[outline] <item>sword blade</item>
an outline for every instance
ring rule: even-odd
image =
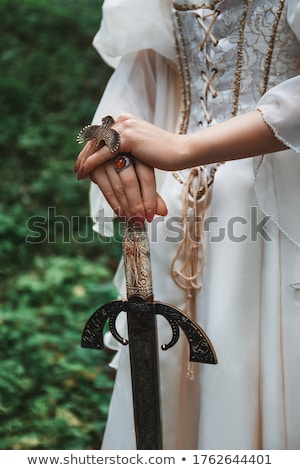
[[[157,352],[156,318],[152,307],[143,312],[143,304],[131,304],[127,302],[127,314],[130,360],[132,391],[135,429],[137,449],[146,450],[162,449],[162,431],[160,409],[159,374]]]
[[[130,357],[131,377],[135,428],[137,449],[146,450],[162,449],[162,432],[160,408],[159,375],[157,345],[157,338],[156,317],[153,305],[149,304],[153,301],[152,278],[148,237],[145,227],[137,229],[127,226],[123,241],[123,250],[125,274],[126,278],[127,296],[126,308],[127,316]]]

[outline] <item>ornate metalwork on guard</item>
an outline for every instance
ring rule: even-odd
[[[159,380],[157,352],[157,341],[156,316],[161,315],[169,322],[172,332],[172,337],[169,343],[161,345],[162,350],[167,350],[176,344],[179,338],[181,329],[187,338],[190,348],[190,360],[196,362],[216,364],[217,360],[213,346],[202,328],[181,311],[168,304],[153,301],[152,282],[149,245],[147,234],[145,227],[138,229],[128,227],[125,234],[123,244],[124,265],[125,269],[128,300],[109,302],[94,312],[85,326],[82,337],[82,346],[86,348],[103,349],[103,330],[105,323],[109,322],[110,331],[117,341],[124,345],[129,345],[136,439],[137,449],[146,450],[162,449],[162,433],[160,417]],[[121,336],[117,330],[116,321],[120,312],[127,312],[128,334],[128,339]]]
[[[154,315],[163,315],[169,323],[172,330],[172,336],[171,341],[167,344],[162,344],[160,349],[165,350],[169,349],[176,344],[179,338],[181,329],[186,336],[190,346],[190,361],[211,364],[216,364],[216,355],[209,339],[200,326],[193,322],[185,313],[170,305],[157,302],[145,303],[142,301],[114,301],[106,304],[94,312],[88,321],[84,329],[82,337],[82,347],[93,349],[103,349],[103,331],[106,321],[109,321],[109,327],[110,331],[116,340],[123,345],[127,345],[131,342],[119,334],[116,327],[116,321],[120,312],[125,312],[139,320],[143,316],[148,317]]]

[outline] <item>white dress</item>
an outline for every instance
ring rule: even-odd
[[[184,339],[171,349],[160,353],[160,366],[164,449],[300,449],[300,159],[300,1],[231,0],[209,2],[156,0],[105,0],[103,10],[103,21],[94,43],[105,60],[116,68],[93,120],[99,124],[103,115],[130,112],[172,131],[190,132],[257,108],[262,112],[265,121],[290,150],[271,155],[228,162],[218,167],[205,214],[206,253],[201,288],[197,295],[197,320],[212,341],[218,357],[218,365],[194,365],[194,381],[186,377],[187,362],[181,358]],[[171,275],[171,267],[178,245],[180,226],[173,217],[180,218],[182,211],[182,185],[177,179],[185,179],[189,169],[174,177],[172,173],[156,172],[159,190],[169,209],[167,219],[158,218],[149,226],[155,299],[186,309],[185,291],[176,285]],[[110,337],[107,342],[118,350],[113,363],[117,373],[102,449],[135,449],[128,348],[114,344]],[[92,184],[90,198],[95,230],[110,235],[111,225],[96,217],[104,214],[107,220],[112,214],[96,186]],[[159,320],[159,340],[161,344],[170,339],[170,329],[164,320]],[[126,297],[122,264],[115,279],[121,297]],[[120,323],[120,330],[125,327],[124,318]]]

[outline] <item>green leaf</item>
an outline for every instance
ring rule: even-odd
[[[111,71],[102,61],[92,46],[92,39],[100,24],[102,0],[0,0],[1,33],[0,56],[0,100],[2,127],[0,138],[1,149],[0,230],[0,449],[99,449],[115,374],[107,366],[113,353],[108,351],[90,351],[80,347],[82,329],[91,314],[102,304],[117,297],[112,280],[120,255],[120,243],[104,240],[93,232],[89,212],[88,195],[89,181],[77,182],[73,172],[73,163],[80,149],[76,141],[77,132],[91,120]]]

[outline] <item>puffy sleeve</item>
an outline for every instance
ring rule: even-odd
[[[103,19],[100,28],[93,41],[94,46],[106,62],[113,67],[116,67],[122,58],[128,54],[144,49],[153,49],[170,60],[176,62],[172,29],[171,4],[171,0],[149,0],[145,1],[129,0],[105,0],[103,6]]]
[[[102,117],[109,114],[116,117],[125,112],[131,113],[153,123],[171,131],[176,129],[180,105],[180,98],[177,68],[177,60],[173,36],[170,0],[148,0],[144,2],[133,0],[104,0],[101,26],[93,41],[94,45],[104,60],[115,69],[106,87],[93,119],[94,124],[100,124]],[[91,182],[90,195],[90,205],[94,230],[106,236],[112,236],[112,222],[114,214],[96,185]],[[158,187],[163,178],[163,172],[157,172],[157,179]]]
[[[300,153],[300,75],[299,75],[284,82],[268,91],[261,99],[258,104],[258,108],[262,113],[265,121],[272,129],[275,134],[283,143],[297,152]]]
[[[255,187],[258,204],[263,212],[271,218],[285,236],[299,252],[300,244],[300,186],[299,182],[300,174],[300,74],[269,90],[261,99],[257,107],[262,114],[265,121],[271,128],[276,136],[280,140],[289,148],[285,151],[263,156],[262,159],[254,159],[256,178]],[[290,0],[287,5],[288,9],[288,22],[295,35],[295,41],[300,41],[300,0]],[[297,267],[297,282],[300,282],[300,263]]]
[[[290,79],[271,89],[263,96],[258,104],[258,108],[262,113],[266,122],[272,129],[278,138],[289,147],[299,153],[300,145],[300,129],[299,125],[300,121],[300,75]],[[295,40],[300,41],[300,0],[288,0],[287,5],[287,19],[290,27],[295,35]]]
[[[287,7],[287,18],[289,25],[298,39],[299,41],[300,39],[300,4],[299,0],[288,0]]]

